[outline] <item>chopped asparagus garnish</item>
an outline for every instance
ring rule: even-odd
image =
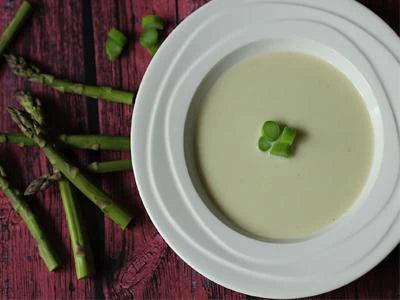
[[[294,142],[297,134],[297,131],[294,129],[288,128],[290,127],[285,127],[280,138],[279,137],[279,142],[284,143],[291,145],[293,145]]]
[[[260,137],[258,144],[259,150],[263,151],[261,152],[266,152],[271,148],[271,144],[269,140],[265,136],[261,136],[263,137]]]
[[[145,31],[144,31],[140,37],[140,44],[145,48],[150,48],[158,45],[159,37],[158,31],[155,29],[149,29]]]
[[[116,28],[112,28],[108,34],[108,38],[105,45],[107,56],[109,60],[114,61],[119,58],[124,48],[128,41],[127,37],[121,32],[117,29]]]
[[[277,142],[272,145],[270,152],[271,154],[284,157],[289,157],[291,153],[291,147],[290,145],[285,143]]]
[[[267,138],[268,140],[268,141],[272,142],[276,141],[279,137],[281,133],[281,131],[280,127],[278,123],[274,121],[268,121],[263,124],[262,132],[263,136]]]
[[[286,126],[282,132],[278,122],[273,121],[268,121],[263,124],[262,129],[262,136],[259,138],[258,145],[259,150],[265,152],[269,151],[270,154],[285,157],[289,157],[292,152],[293,146],[296,136],[296,130],[290,128]]]
[[[144,30],[152,29],[163,30],[165,26],[163,19],[161,17],[154,15],[149,15],[142,18],[141,25]]]
[[[165,26],[164,27],[164,22],[161,17],[152,15],[142,17],[142,27],[144,31],[140,37],[140,44],[145,48],[146,48],[151,55],[155,55],[159,48],[161,44],[159,30],[163,30]]]

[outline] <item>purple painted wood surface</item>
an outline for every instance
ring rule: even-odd
[[[186,265],[165,243],[155,229],[144,210],[132,174],[103,175],[96,182],[115,198],[137,212],[137,218],[134,226],[124,232],[103,217],[94,206],[82,197],[82,203],[95,251],[97,274],[94,278],[80,281],[75,279],[67,229],[57,188],[52,188],[38,196],[33,207],[44,223],[63,258],[63,267],[55,273],[48,273],[41,261],[26,228],[4,197],[0,195],[0,299],[84,299],[88,298],[127,299],[237,299],[252,298],[222,287],[208,280]],[[156,14],[168,20],[168,32],[193,11],[208,0],[85,0],[81,1],[69,0],[32,1],[35,5],[34,14],[17,38],[10,51],[21,54],[34,61],[53,73],[82,82],[112,86],[136,91],[151,57],[139,45],[137,40],[141,30],[138,22],[143,15]],[[0,62],[0,131],[13,132],[17,130],[8,116],[6,108],[11,105],[15,105],[14,92],[21,89],[29,89],[42,98],[49,116],[49,121],[59,132],[78,133],[129,134],[132,108],[120,105],[94,101],[71,95],[61,95],[47,88],[31,84],[12,75],[3,62]],[[379,265],[363,277],[347,286],[327,294],[319,296],[314,299],[400,299],[399,274],[399,246]],[[21,188],[35,177],[50,170],[49,164],[37,149],[0,145],[0,161],[10,170],[12,183]],[[110,26],[116,26],[127,34],[131,41],[118,62],[110,63],[106,58],[103,45]],[[400,29],[399,16],[399,0],[359,0],[380,16],[398,33]],[[128,158],[129,154],[103,152],[73,151],[75,161],[82,164],[95,160]],[[0,0],[0,33],[4,30],[21,1]]]

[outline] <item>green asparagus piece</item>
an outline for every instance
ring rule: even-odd
[[[292,149],[291,145],[285,143],[277,142],[275,142],[270,151],[270,153],[277,156],[281,156],[287,158],[291,155]]]
[[[143,47],[147,49],[150,54],[154,56],[158,50],[161,44],[160,37],[158,30],[163,30],[165,26],[163,19],[161,17],[153,15],[149,15],[142,18],[141,24],[144,31],[140,37],[140,43]]]
[[[25,194],[26,196],[35,194],[39,191],[45,190],[46,189],[53,184],[61,180],[62,176],[63,175],[59,172],[56,172],[52,173],[43,175],[38,178],[37,178],[31,182],[24,192],[24,196]]]
[[[42,129],[29,115],[22,111],[11,108],[9,110],[13,120],[19,127],[22,132],[36,143],[41,149],[55,169],[59,170],[70,182],[96,205],[110,218],[119,225],[124,230],[132,220],[133,216],[114,203],[108,195],[94,185],[83,175],[79,169],[68,162],[55,148],[52,144],[48,143],[47,139],[43,133]]]
[[[132,170],[132,164],[131,160],[114,160],[116,161],[100,162],[95,162],[88,165],[87,169],[92,172],[100,174],[101,173],[106,173],[119,172],[123,171]],[[33,180],[26,189],[24,193],[26,195],[32,195],[37,193],[46,189],[53,184],[59,181],[62,177],[59,172],[54,172],[56,173],[51,173],[43,175]]]
[[[109,32],[108,34],[108,38],[105,45],[106,51],[107,56],[109,60],[114,61],[119,58],[124,48],[128,41],[127,37],[121,32],[117,29],[113,27]]]
[[[63,93],[73,93],[97,99],[101,99],[120,103],[132,105],[134,96],[134,93],[113,89],[110,87],[101,87],[81,84],[55,78],[53,75],[42,73],[40,69],[33,65],[27,63],[24,58],[11,55],[5,55],[7,61],[9,66],[15,75],[23,77],[33,82],[43,84]]]
[[[117,172],[121,171],[132,170],[132,161],[130,160],[114,160],[116,161],[99,162],[95,162],[91,163],[88,167],[89,170],[96,173],[106,173]]]
[[[23,220],[27,226],[32,236],[35,240],[41,257],[45,263],[49,271],[53,271],[60,265],[60,261],[57,254],[55,250],[52,246],[42,227],[39,223],[38,217],[33,214],[28,205],[24,200],[19,191],[11,187],[7,179],[3,168],[0,165],[0,190],[4,192],[4,193],[10,201],[13,207]]]
[[[130,151],[130,137],[116,136],[90,135],[71,135],[63,134],[56,137],[63,144],[71,147],[80,149],[99,150]],[[23,134],[19,133],[4,133],[0,135],[0,144],[3,143],[15,144],[22,147],[27,146],[33,146],[36,144],[32,140]]]
[[[164,21],[161,17],[154,15],[147,15],[149,16],[144,16],[141,21],[141,25],[144,30],[152,29],[163,30],[165,26]]]
[[[126,151],[130,151],[130,138],[121,136],[113,136],[91,135],[65,135],[65,134],[58,137],[63,143],[72,147],[85,149],[96,150],[105,150]]]
[[[69,181],[62,177],[58,184],[62,200],[67,222],[75,264],[76,275],[78,279],[89,277],[95,273],[93,255],[85,225],[79,208],[79,204],[72,186]]]
[[[4,143],[15,144],[21,146],[19,147],[32,146],[36,144],[30,139],[23,134],[19,133],[2,133],[4,134],[0,134],[0,144]]]
[[[145,31],[144,31],[140,37],[140,43],[143,47],[148,49],[149,48],[158,45],[159,41],[159,34],[157,30],[155,29],[149,29]]]
[[[34,99],[31,94],[28,94],[24,92],[17,92],[17,97],[21,105],[25,110],[25,111],[29,113],[35,121],[41,125],[44,125],[44,115],[42,111],[42,105],[40,100],[36,98]]]
[[[2,35],[0,39],[0,57],[4,52],[5,50],[9,45],[11,41],[15,36],[17,32],[22,26],[26,20],[27,16],[31,13],[32,8],[29,2],[25,1],[24,1],[19,8],[11,22]]]
[[[259,150],[263,152],[267,152],[271,147],[271,143],[267,137],[263,136],[262,135],[259,139],[258,144]]]

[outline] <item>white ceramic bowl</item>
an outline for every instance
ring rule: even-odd
[[[398,120],[400,113],[400,43],[398,37],[377,17],[365,8],[352,0],[214,0],[197,11],[180,24],[163,44],[147,70],[136,100],[132,129],[132,153],[137,184],[146,209],[155,225],[168,244],[192,267],[215,282],[237,291],[256,296],[275,298],[289,298],[311,296],[332,290],[344,285],[364,274],[382,260],[400,242],[399,147]],[[207,90],[219,75],[228,68],[249,56],[276,51],[294,51],[307,53],[323,59],[347,75],[363,97],[373,122],[375,142],[375,151],[372,168],[366,184],[352,209],[334,225],[305,240],[287,242],[257,241],[239,233],[215,215],[197,177],[189,145],[198,102],[195,94]]]

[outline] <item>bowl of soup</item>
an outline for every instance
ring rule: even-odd
[[[323,60],[302,53],[290,52],[274,52],[270,54],[260,54],[241,61],[224,72],[203,95],[201,86],[192,105],[198,105],[198,111],[191,112],[197,116],[196,130],[187,134],[196,137],[187,150],[189,158],[192,150],[197,166],[197,172],[212,204],[234,225],[253,236],[263,239],[302,239],[315,234],[334,223],[352,207],[365,184],[371,168],[374,150],[374,135],[372,122],[363,99],[356,88],[346,76]],[[264,121],[269,119],[282,121],[300,130],[295,151],[288,159],[262,153],[256,146],[260,128]]]
[[[367,25],[363,19],[357,26],[346,19],[344,8],[363,11],[362,7],[344,0],[340,7],[330,2],[308,5],[293,0],[286,3],[270,1],[214,1],[205,6],[180,25],[161,47],[146,73],[139,91],[132,124],[132,153],[137,184],[147,212],[160,233],[175,252],[199,272],[218,283],[238,291],[260,297],[283,298],[311,296],[337,288],[359,277],[378,263],[399,241],[398,235],[400,206],[397,188],[399,171],[399,143],[397,119],[400,109],[394,100],[400,94],[395,78],[398,74],[400,58],[394,55],[397,40],[387,32],[387,28],[372,16]],[[263,123],[269,119],[298,130],[295,146],[288,159],[260,151],[257,145]],[[390,42],[378,39],[368,31],[370,23],[382,31]]]

